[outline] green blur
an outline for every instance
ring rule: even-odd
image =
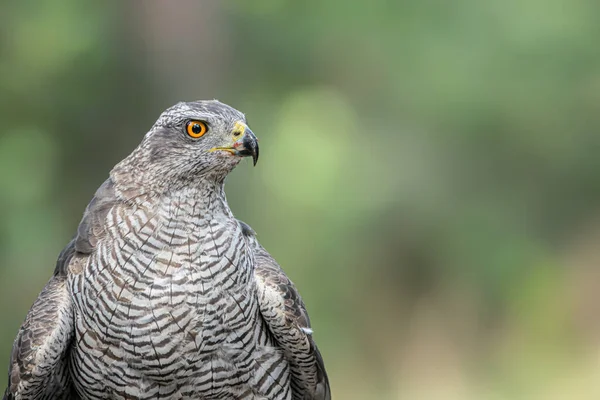
[[[86,204],[113,166],[136,146],[162,110],[180,100],[216,98],[245,112],[250,126],[260,140],[261,157],[256,167],[244,161],[227,181],[227,195],[234,213],[257,231],[260,239],[298,286],[306,302],[336,399],[479,400],[600,399],[600,82],[600,3],[586,0],[405,1],[293,0],[221,1],[103,1],[59,0],[51,2],[5,1],[0,6],[0,376],[0,392],[5,385],[11,343],[32,302],[50,276],[58,253],[73,235]]]

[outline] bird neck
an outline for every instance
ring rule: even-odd
[[[195,181],[188,186],[181,187],[173,190],[168,196],[172,199],[185,199],[187,202],[192,203],[199,214],[215,217],[234,218],[227,201],[224,186],[224,180],[220,181],[216,181],[211,179],[200,179]]]
[[[173,186],[170,190],[152,191],[142,192],[138,195],[131,197],[136,205],[150,210],[157,209],[169,210],[181,217],[186,214],[191,218],[228,220],[234,218],[227,201],[224,189],[224,182],[217,182],[213,180],[196,180],[187,186],[179,185]]]
[[[165,175],[157,176],[154,172],[131,164],[125,159],[112,170],[110,176],[121,196],[126,202],[132,201],[137,203],[136,198],[144,202],[150,199],[173,198],[181,196],[193,197],[200,208],[215,208],[215,211],[221,211],[225,213],[231,213],[227,204],[224,190],[225,176],[214,176],[190,175],[185,177],[171,178]]]

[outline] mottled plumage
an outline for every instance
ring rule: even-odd
[[[314,341],[308,315],[297,290],[272,257],[260,245],[252,228],[234,218],[224,195],[224,179],[244,156],[258,157],[258,142],[239,111],[216,101],[180,103],[164,112],[131,155],[115,166],[86,209],[76,235],[60,256],[53,276],[32,307],[15,340],[9,368],[9,384],[4,397],[8,399],[321,399],[331,399],[324,363]],[[206,122],[207,132],[199,139],[185,133],[190,121]]]

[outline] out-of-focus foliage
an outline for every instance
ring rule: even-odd
[[[74,232],[86,204],[113,165],[129,153],[164,108],[182,99],[218,98],[244,111],[261,141],[261,159],[256,168],[244,163],[229,179],[227,193],[234,212],[258,231],[260,238],[300,288],[312,316],[316,336],[326,360],[337,399],[595,399],[600,397],[600,267],[600,23],[600,3],[583,0],[428,1],[382,1],[315,0],[90,2],[59,0],[53,2],[7,1],[0,8],[0,361],[7,365],[11,343],[26,312],[52,271],[55,258]]]

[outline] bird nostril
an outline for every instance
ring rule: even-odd
[[[236,131],[233,133],[234,137],[238,137],[242,134],[241,133],[240,131]]]

